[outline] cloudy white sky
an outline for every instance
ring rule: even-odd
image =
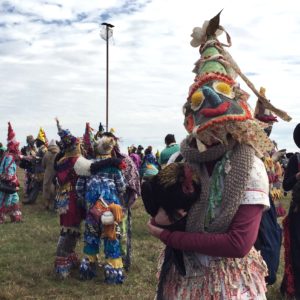
[[[193,27],[202,25],[203,21],[212,17],[223,8],[221,23],[231,35],[233,44],[229,51],[242,70],[257,87],[264,86],[268,97],[274,105],[288,112],[294,119],[288,123],[281,121],[275,124],[271,137],[277,141],[280,148],[297,151],[292,138],[293,129],[300,119],[300,94],[297,89],[300,85],[300,5],[298,1],[268,1],[254,0],[248,1],[152,0],[25,0],[0,0],[0,95],[0,140],[5,142],[7,133],[7,121],[11,121],[18,139],[23,145],[27,134],[37,135],[40,125],[44,128],[49,140],[57,137],[54,117],[58,117],[64,127],[69,128],[76,136],[82,136],[86,121],[90,122],[92,127],[97,128],[101,120],[105,124],[106,43],[99,35],[101,22],[107,22],[115,25],[113,37],[109,45],[110,63],[110,102],[109,127],[114,127],[117,135],[121,137],[123,150],[130,144],[152,145],[162,150],[164,136],[168,133],[174,133],[178,141],[186,136],[181,108],[185,101],[189,86],[193,81],[194,75],[191,71],[194,63],[199,57],[198,49],[190,47],[190,37]],[[250,104],[255,107],[256,97],[246,88],[251,95]]]

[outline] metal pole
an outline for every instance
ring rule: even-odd
[[[106,38],[107,36],[106,43],[106,130],[108,133],[109,129],[108,124],[109,104],[109,40],[108,36],[109,28],[106,24]]]
[[[106,40],[106,131],[110,130],[109,129],[109,40],[110,36],[109,35],[110,33],[112,37],[112,29],[114,26],[114,25],[107,23],[102,23],[101,25],[105,26],[105,29],[106,35],[104,36],[100,34],[102,38]],[[111,33],[110,31],[111,29]]]

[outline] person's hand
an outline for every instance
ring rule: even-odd
[[[300,173],[299,171],[296,175],[296,179],[299,180],[300,180]]]
[[[160,235],[163,230],[163,229],[156,226],[152,224],[151,219],[150,219],[147,224],[148,230],[150,234],[159,239],[160,237]]]

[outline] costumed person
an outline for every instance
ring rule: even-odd
[[[56,176],[58,187],[57,195],[55,201],[55,209],[58,213],[60,217],[60,221],[61,231],[57,246],[55,262],[55,270],[58,276],[63,279],[69,276],[71,268],[79,266],[79,260],[75,251],[77,241],[80,235],[80,225],[85,216],[85,211],[83,207],[78,204],[78,199],[76,191],[76,184],[78,177],[74,169],[74,165],[81,155],[79,140],[67,129],[62,129],[58,119],[56,119],[58,131],[58,135],[60,136],[62,149],[56,156],[54,163],[54,168],[56,172]]]
[[[269,207],[269,197],[268,178],[262,160],[263,153],[272,149],[272,143],[252,115],[247,102],[249,95],[239,87],[235,80],[237,74],[246,80],[247,85],[271,107],[276,110],[276,115],[289,119],[285,113],[274,108],[267,99],[263,98],[240,70],[229,54],[224,49],[224,45],[216,37],[225,31],[230,47],[230,37],[219,23],[220,12],[216,17],[204,23],[203,27],[193,29],[191,46],[200,47],[201,58],[197,62],[194,71],[196,75],[194,82],[190,88],[187,100],[183,108],[185,119],[184,123],[189,135],[181,144],[180,151],[185,161],[189,164],[200,180],[201,191],[196,201],[188,211],[185,231],[160,229],[151,219],[148,223],[149,233],[161,240],[166,246],[183,251],[184,272],[174,263],[163,262],[162,266],[168,266],[167,271],[161,270],[164,274],[164,279],[157,292],[157,299],[213,299],[239,300],[252,299],[265,299],[267,268],[261,256],[253,247],[258,231],[261,218],[264,210]],[[161,217],[161,209],[155,217],[154,221]]]
[[[165,147],[160,154],[158,162],[162,167],[167,164],[169,159],[174,153],[179,151],[180,149],[179,145],[176,143],[175,136],[172,134],[167,134],[165,138],[166,149]]]
[[[138,145],[137,152],[136,153],[140,156],[141,160],[142,161],[144,157],[144,152],[143,154],[144,147],[142,145]]]
[[[26,143],[28,144],[21,149],[21,153],[23,157],[19,164],[19,167],[25,170],[24,190],[24,194],[23,197],[27,199],[29,194],[31,193],[33,185],[32,184],[33,179],[34,171],[33,161],[35,160],[35,155],[36,157],[37,150],[35,146],[35,140],[33,136],[29,134],[26,138]]]
[[[276,282],[277,273],[280,261],[280,254],[282,238],[282,230],[277,221],[277,217],[279,208],[279,199],[284,195],[281,191],[282,174],[281,167],[278,161],[280,154],[277,150],[273,141],[273,149],[265,153],[262,159],[264,163],[267,172],[269,183],[269,191],[270,209],[263,213],[259,228],[257,239],[254,246],[261,254],[268,267],[268,275],[266,278],[266,282],[269,286]],[[277,122],[277,118],[270,110],[266,109],[263,103],[262,103],[258,97],[254,113],[254,117],[261,122],[262,127],[268,136],[271,134],[274,122]],[[265,89],[261,86],[259,93],[265,98]]]
[[[152,152],[152,146],[148,146],[145,150],[145,154],[140,168],[140,178],[142,179],[145,177],[156,175],[158,172],[160,167],[155,157]]]
[[[88,160],[82,157],[76,163],[74,167],[77,173],[81,176],[77,182],[76,189],[78,196],[85,202],[86,213],[84,237],[84,247],[83,251],[85,255],[81,262],[80,269],[80,275],[81,279],[90,279],[96,275],[97,257],[100,250],[101,239],[103,241],[105,258],[104,268],[105,282],[111,284],[123,284],[124,278],[121,245],[120,225],[124,217],[122,203],[122,196],[125,192],[126,186],[121,170],[116,165],[121,166],[122,160],[112,160],[113,149],[116,144],[113,134],[105,132],[97,135],[94,147],[95,160]]]
[[[114,156],[121,159],[125,162],[125,166],[122,170],[122,173],[125,179],[126,185],[126,190],[123,196],[123,207],[125,214],[122,224],[121,228],[122,240],[121,240],[123,260],[125,270],[128,271],[131,265],[131,255],[132,225],[132,216],[131,209],[135,202],[141,194],[140,179],[139,174],[139,170],[134,162],[131,157],[123,153],[121,153],[118,141],[120,140],[114,135],[115,140],[116,144],[114,147]]]
[[[83,156],[87,158],[88,159],[92,159],[94,154],[93,147],[94,139],[93,130],[90,126],[90,122],[86,122],[86,126],[84,135],[83,136],[83,146],[84,152]]]
[[[265,153],[263,159],[267,172],[269,180],[270,186],[270,194],[273,202],[276,208],[277,214],[279,216],[284,216],[285,212],[280,201],[283,197],[282,187],[283,175],[283,170],[279,161],[281,155],[283,155],[283,152],[279,152],[274,141],[273,143],[273,149],[267,153]],[[278,121],[276,116],[260,102],[258,98],[254,114],[255,118],[262,122],[262,126],[265,127],[264,129],[268,136],[271,134],[274,123]],[[265,97],[265,88],[261,87],[260,90],[260,94]]]
[[[47,151],[47,145],[48,143],[44,129],[40,127],[37,137],[35,140],[35,144],[37,148],[37,151],[35,155],[31,159],[27,157],[23,158],[25,159],[29,159],[33,166],[33,174],[31,182],[31,190],[27,198],[25,198],[24,197],[23,204],[33,204],[35,203],[37,199],[39,194],[43,187],[44,169],[42,166],[42,161],[43,157]]]
[[[11,222],[18,222],[22,221],[22,214],[20,209],[19,200],[19,196],[17,192],[19,188],[19,182],[17,176],[17,166],[16,162],[20,160],[19,142],[17,142],[13,129],[10,122],[8,122],[8,126],[7,149],[3,146],[0,147],[0,161],[1,159],[0,168],[0,224],[3,224],[5,220],[5,216],[9,214]]]
[[[141,165],[141,159],[140,155],[137,154],[136,151],[137,153],[137,148],[133,145],[129,147],[128,152],[129,157],[130,157],[135,164],[138,171],[140,169]]]
[[[299,259],[300,247],[300,178],[300,154],[296,152],[289,160],[287,168],[284,177],[283,186],[285,191],[289,191],[292,190],[292,200],[288,214],[283,221],[284,247],[284,259],[285,263],[283,280],[281,286],[281,293],[289,299],[300,299],[300,263]],[[295,128],[293,134],[294,141],[298,148],[300,148],[300,122]]]
[[[44,169],[43,188],[43,198],[46,211],[47,210],[51,209],[52,211],[54,207],[54,202],[56,194],[56,187],[54,183],[54,179],[56,173],[54,169],[54,163],[56,155],[58,154],[60,150],[56,143],[54,139],[52,139],[49,144],[48,147],[47,151],[44,155],[42,159],[42,168]]]

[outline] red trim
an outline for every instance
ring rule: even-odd
[[[244,113],[243,115],[226,115],[217,117],[210,120],[202,126],[197,129],[197,132],[200,132],[213,125],[214,124],[218,123],[222,123],[230,120],[231,121],[244,121],[248,119],[252,119],[252,116],[246,103],[243,102],[245,101],[240,101],[238,102],[242,109],[243,109]]]
[[[4,204],[5,204],[3,200],[3,205],[0,209],[0,213],[3,213],[8,214],[15,211],[20,210],[20,208],[19,204],[15,204],[11,206],[5,207]]]
[[[195,83],[193,83],[189,92],[188,99],[187,97],[188,101],[190,98],[197,89],[203,85],[210,81],[216,81],[214,80],[222,81],[230,85],[233,85],[235,82],[232,78],[227,75],[217,72],[212,72],[210,73],[206,73],[196,77],[195,79]]]
[[[228,110],[231,105],[231,103],[229,102],[223,102],[218,106],[214,108],[204,108],[199,111],[199,113],[204,115],[206,117],[213,117],[218,116],[223,114]]]

